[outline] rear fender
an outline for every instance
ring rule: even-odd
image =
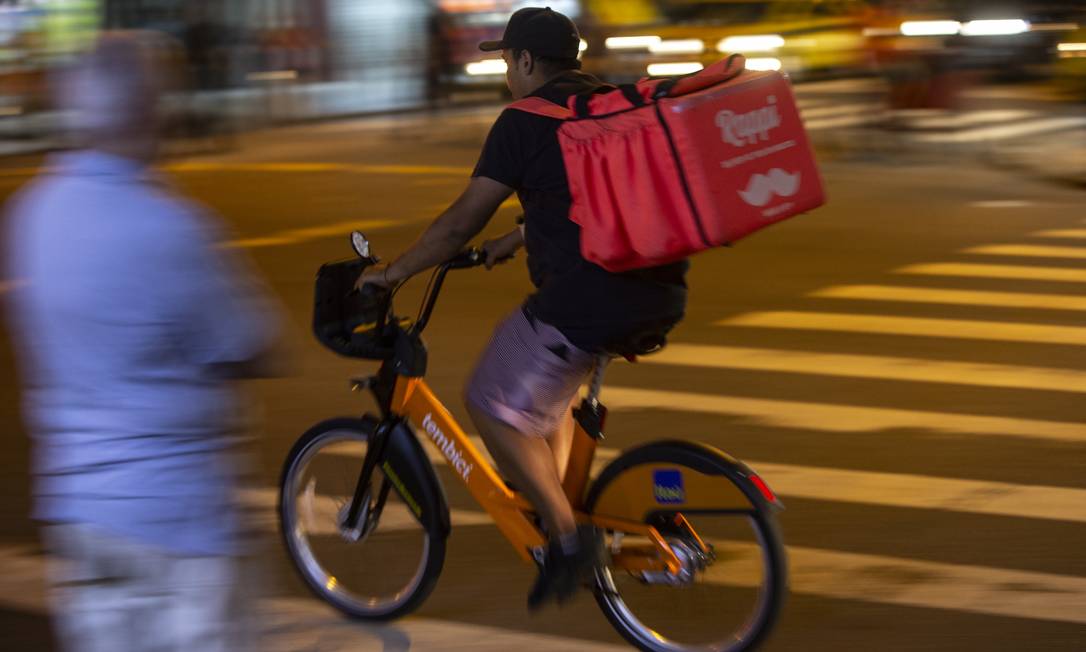
[[[595,516],[640,522],[661,511],[762,511],[782,508],[780,501],[754,471],[740,461],[713,447],[700,443],[678,440],[668,440],[648,443],[626,451],[606,466],[591,487],[585,503],[588,512]]]

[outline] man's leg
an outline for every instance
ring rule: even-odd
[[[248,624],[237,602],[238,591],[242,584],[239,577],[238,559],[227,556],[208,556],[204,557],[174,557],[164,573],[163,589],[168,596],[168,612],[165,616],[165,633],[173,644],[171,649],[184,650],[200,650],[204,652],[240,652],[250,648],[246,629]]]
[[[523,493],[536,508],[550,536],[556,537],[574,532],[577,528],[573,511],[564,493],[550,442],[546,439],[523,434],[490,416],[469,402],[467,406],[471,418],[502,473]],[[552,439],[558,439],[558,432]],[[568,446],[565,453],[568,458]]]
[[[138,651],[147,649],[144,632],[162,606],[154,595],[148,596],[144,559],[125,542],[106,534],[98,528],[82,524],[47,525],[42,532],[51,557],[49,572],[54,620],[61,649],[67,652],[112,652],[118,650]]]
[[[468,385],[466,396],[468,411],[499,468],[535,507],[549,538],[540,575],[528,596],[529,608],[537,608],[552,596],[561,601],[572,595],[603,558],[598,532],[589,526],[577,526],[573,511],[562,487],[561,475],[567,464],[573,430],[570,420],[570,404],[595,363],[594,356],[575,347],[557,329],[535,319],[525,311],[519,309],[497,327]]]
[[[575,429],[572,411],[581,399],[575,395],[571,402],[566,414],[560,422],[558,428],[548,436],[547,440],[553,455],[557,472],[560,482],[564,480],[568,463]]]

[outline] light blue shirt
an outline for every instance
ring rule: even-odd
[[[237,519],[232,503],[234,470],[227,456],[239,408],[233,388],[221,372],[222,365],[247,361],[268,347],[275,334],[275,314],[240,263],[220,247],[217,220],[173,194],[149,169],[126,159],[89,151],[56,157],[52,166],[11,200],[5,257],[8,277],[17,282],[9,310],[24,383],[24,412],[34,444],[35,516],[45,521],[93,523],[120,535],[183,554],[212,555],[233,553],[237,548]]]

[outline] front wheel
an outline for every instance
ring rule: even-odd
[[[361,518],[353,529],[347,523],[347,515],[376,425],[374,420],[336,419],[316,425],[300,438],[286,460],[281,479],[279,513],[283,538],[288,553],[301,578],[316,595],[353,618],[380,620],[391,619],[410,613],[431,593],[443,567],[446,533],[420,517],[434,506],[421,505],[423,493],[409,491],[412,478],[402,478],[389,463],[377,466],[366,489]]]
[[[593,516],[649,524],[658,532],[680,563],[680,572],[640,570],[627,561],[636,550],[652,550],[654,544],[645,538],[608,530],[606,541],[615,560],[612,565],[597,572],[594,594],[600,607],[614,628],[635,647],[650,652],[737,652],[755,649],[765,640],[776,621],[786,593],[788,566],[774,514],[776,499],[750,469],[715,449],[685,442],[660,442],[629,451],[612,462],[600,475],[585,504]]]

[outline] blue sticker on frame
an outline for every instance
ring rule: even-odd
[[[685,502],[685,492],[682,474],[678,469],[658,469],[653,472],[653,492],[656,502],[660,504],[678,504]]]

